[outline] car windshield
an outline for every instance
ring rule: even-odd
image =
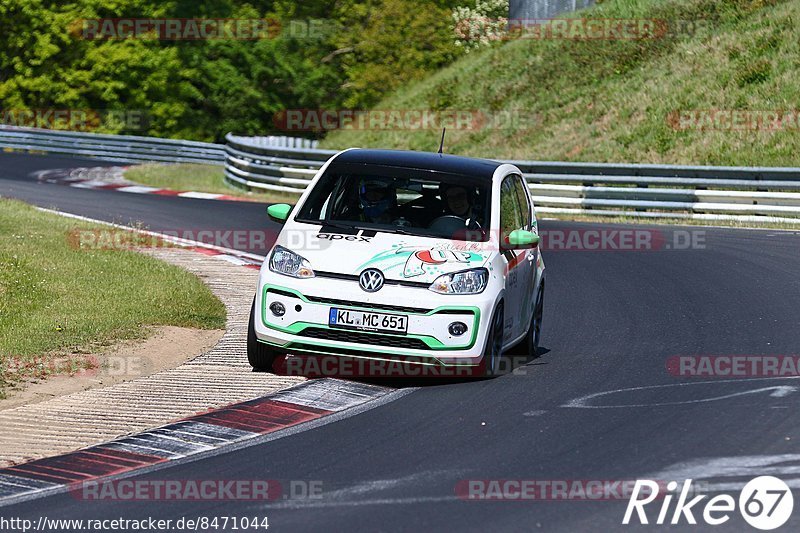
[[[330,167],[314,188],[298,212],[297,221],[352,229],[363,229],[469,241],[484,241],[488,239],[491,183],[488,179],[395,167],[344,165],[340,167]]]

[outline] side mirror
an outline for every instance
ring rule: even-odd
[[[274,204],[267,207],[267,213],[270,219],[274,221],[274,222],[283,223],[286,221],[292,209],[292,206],[288,204]]]
[[[536,234],[530,231],[522,230],[515,230],[510,233],[508,237],[508,248],[515,249],[530,249],[537,248],[541,238]]]

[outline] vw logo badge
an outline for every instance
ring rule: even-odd
[[[362,289],[367,292],[375,292],[381,289],[384,284],[384,276],[378,269],[367,269],[362,272],[359,278],[359,284]]]

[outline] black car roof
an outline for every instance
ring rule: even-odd
[[[488,179],[492,178],[496,169],[504,163],[496,161],[428,152],[368,149],[352,149],[338,155],[331,164],[356,164],[399,167],[470,176]]]

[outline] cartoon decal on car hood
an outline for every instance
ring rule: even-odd
[[[397,245],[393,249],[384,251],[376,255],[368,261],[359,266],[358,271],[368,268],[376,268],[382,271],[388,279],[406,279],[422,282],[433,282],[439,275],[482,266],[490,255],[485,252],[481,253],[456,249],[443,245],[433,247]]]
[[[300,255],[307,259],[315,270],[323,272],[338,272],[357,275],[367,268],[375,268],[381,271],[387,279],[431,283],[440,275],[489,265],[498,245],[492,241],[483,242],[455,241],[444,239],[403,235],[380,232],[373,235],[355,234],[312,233],[294,232],[291,239],[288,233],[280,238],[277,244],[297,250]],[[293,239],[306,244],[300,247]]]

